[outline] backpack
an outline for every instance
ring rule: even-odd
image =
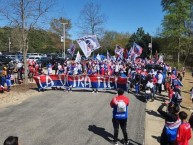
[[[126,112],[126,105],[124,101],[123,100],[119,100],[117,106],[117,112],[119,113]]]

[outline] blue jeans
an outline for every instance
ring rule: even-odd
[[[139,84],[135,84],[135,89],[137,94],[141,92],[140,91]]]

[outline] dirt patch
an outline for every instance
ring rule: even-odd
[[[193,79],[190,72],[186,72],[185,77],[184,79],[183,77],[182,84],[183,82],[182,95],[183,99],[182,104],[182,110],[186,111],[190,116],[190,114],[192,112],[189,111],[191,107],[193,110],[193,106],[190,96],[190,90],[193,85],[192,83]]]
[[[42,93],[37,91],[37,85],[34,83],[30,83],[28,84],[24,84],[16,85],[11,87],[11,91],[9,92],[5,92],[1,94],[0,95],[0,108],[2,108],[10,105],[19,104],[23,102],[25,100],[29,98],[37,95]]]

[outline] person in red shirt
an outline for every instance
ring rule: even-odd
[[[178,129],[177,138],[177,145],[189,145],[189,141],[191,137],[191,128],[190,124],[186,121],[187,117],[188,116],[186,112],[182,111],[179,113],[179,118],[181,119],[182,123],[179,127]]]
[[[153,89],[153,98],[155,98],[155,94],[157,89],[156,85],[157,87],[157,79],[153,73],[152,75],[152,81],[154,86]]]
[[[127,124],[128,112],[129,98],[123,95],[124,94],[124,90],[120,88],[119,88],[117,92],[118,94],[118,96],[116,96],[111,100],[110,105],[113,109],[113,119],[112,119],[114,130],[114,141],[112,142],[114,145],[118,145],[117,140],[118,142],[118,138],[119,124],[121,128],[123,133],[124,139],[124,145],[128,145],[129,144],[127,132]]]
[[[28,67],[29,71],[28,75],[30,82],[33,82],[33,78],[35,70],[34,66],[30,64]]]

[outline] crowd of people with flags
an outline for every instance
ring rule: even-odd
[[[128,51],[116,44],[115,51],[115,56],[111,57],[107,50],[107,55],[105,59],[102,59],[99,54],[95,59],[81,60],[81,56],[78,50],[75,60],[66,60],[63,62],[54,62],[54,64],[48,63],[46,67],[47,72],[42,68],[41,64],[35,63],[37,62],[29,63],[28,72],[28,76],[32,82],[34,76],[49,75],[55,74],[56,75],[67,75],[72,76],[85,75],[106,76],[127,78],[128,88],[128,92],[133,90],[136,96],[143,94],[146,102],[153,101],[156,97],[161,95],[163,90],[168,93],[168,110],[166,113],[162,110],[164,106],[163,105],[158,108],[158,112],[165,118],[166,124],[162,133],[161,140],[161,144],[171,144],[177,141],[182,143],[187,142],[191,137],[189,129],[193,127],[193,123],[192,121],[188,124],[181,126],[181,122],[185,122],[186,117],[187,119],[187,114],[182,111],[178,117],[179,110],[183,97],[181,91],[182,86],[183,88],[182,80],[185,75],[185,69],[183,66],[182,71],[183,77],[181,74],[174,66],[173,69],[170,65],[165,63],[161,54],[158,58],[157,52],[155,56],[150,59],[146,58],[141,58],[140,55],[142,54],[143,48],[137,44],[134,43],[132,48]],[[94,50],[101,48],[95,36],[88,36],[78,39],[77,41],[85,56],[89,57]],[[5,82],[2,78],[10,80],[11,76],[7,75],[6,68],[3,71],[3,77],[1,77],[1,85],[3,87]],[[75,47],[73,44],[68,51],[73,55],[75,51]],[[191,93],[192,101],[193,103],[193,88],[190,89]],[[19,72],[22,74],[23,68],[21,67]],[[10,86],[8,83],[8,90],[10,90]],[[180,132],[177,131],[177,128],[180,128]],[[147,68],[146,65],[153,66]],[[72,91],[72,87],[67,90]],[[98,92],[97,87],[95,91]],[[181,132],[186,132],[182,134]],[[184,138],[184,134],[186,135]]]

